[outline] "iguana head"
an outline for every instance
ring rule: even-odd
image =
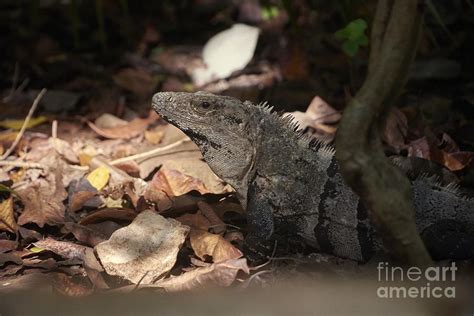
[[[239,193],[241,200],[246,198],[248,181],[252,174],[256,148],[255,141],[257,135],[252,108],[246,103],[234,98],[202,92],[193,93],[175,92],[161,92],[154,95],[152,105],[153,109],[164,119],[180,129],[197,144],[210,167],[216,174],[231,185]]]

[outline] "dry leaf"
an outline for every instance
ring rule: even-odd
[[[181,172],[177,170],[171,169],[164,167],[159,170],[154,176],[152,180],[149,184],[155,190],[165,192],[169,196],[177,196],[182,195],[191,191],[195,190],[203,194],[210,193],[202,181],[196,178],[186,175]]]
[[[95,119],[94,124],[98,127],[102,129],[103,128],[112,128],[117,127],[124,126],[128,124],[128,122],[108,113],[104,113],[97,118]]]
[[[93,170],[87,177],[87,179],[92,186],[97,190],[99,191],[99,190],[103,189],[108,182],[110,177],[110,172],[108,168],[104,166],[102,166]]]
[[[51,238],[46,238],[46,239],[35,242],[34,245],[42,249],[51,251],[65,258],[70,259],[83,259],[85,251],[88,247],[72,243],[73,242],[59,241],[55,240]]]
[[[130,139],[139,135],[143,133],[147,129],[148,125],[155,121],[158,117],[150,115],[148,118],[136,118],[124,125],[107,128],[101,128],[97,126],[92,122],[88,122],[89,127],[102,137],[113,139]]]
[[[0,266],[4,266],[3,265],[8,262],[14,263],[18,265],[20,265],[24,262],[22,260],[17,254],[13,253],[0,253]]]
[[[87,216],[80,221],[79,224],[86,225],[104,222],[109,220],[129,223],[137,216],[137,212],[131,209],[121,208],[104,208],[97,211]]]
[[[4,121],[0,121],[0,127],[7,128],[7,129],[20,130],[24,124],[24,120],[2,120]],[[26,126],[26,128],[31,128],[35,126],[39,125],[47,121],[47,118],[44,116],[41,116],[37,117],[31,118]]]
[[[190,239],[191,245],[195,253],[200,259],[205,260],[206,256],[212,257],[214,263],[225,261],[231,259],[236,259],[242,257],[242,253],[229,242],[219,235],[209,233],[205,231],[197,230],[192,230],[190,234]]]
[[[207,203],[203,201],[198,201],[197,204],[200,210],[205,217],[209,220],[212,227],[213,227],[213,231],[214,233],[219,234],[224,233],[226,229],[226,225],[218,216],[215,212],[213,208]]]
[[[38,178],[37,180],[33,181],[23,188],[19,189],[18,193],[25,207],[18,219],[18,224],[21,225],[32,222],[43,228],[44,224],[56,225],[64,222],[64,214],[65,208],[63,201],[68,196],[64,188],[59,170],[57,170],[53,173],[49,173],[46,178]]]
[[[131,224],[114,232],[108,241],[98,244],[95,248],[101,262],[108,274],[121,276],[129,280],[134,283],[149,284],[168,271],[172,268],[176,261],[177,254],[190,228],[183,225],[177,221],[172,219],[167,219],[152,211],[148,210],[139,214]]]
[[[13,198],[11,195],[10,197],[0,202],[0,231],[7,231],[12,233],[16,233],[18,227],[14,217],[13,208]]]
[[[79,161],[78,157],[74,151],[69,143],[65,141],[58,138],[54,138],[50,137],[48,141],[49,141],[52,147],[64,158],[69,162],[75,164],[79,163]]]
[[[183,224],[189,226],[193,229],[195,229],[207,231],[209,227],[211,224],[209,220],[199,211],[193,214],[188,213],[176,218],[176,220],[177,220]]]
[[[154,145],[155,145],[159,144],[162,140],[164,136],[165,133],[162,127],[160,126],[158,126],[154,128],[155,129],[145,131],[145,139],[150,143]]]
[[[92,247],[108,239],[106,235],[99,231],[86,226],[71,222],[67,222],[69,223],[65,223],[61,230],[62,233],[72,233],[77,240]]]
[[[0,239],[0,253],[9,252],[7,251],[15,250],[18,246],[18,242],[13,240],[8,240]]]
[[[449,170],[454,171],[458,171],[463,169],[466,167],[471,165],[474,161],[474,152],[457,152],[449,153],[443,152],[443,159],[444,159],[443,163]]]
[[[56,292],[68,297],[77,297],[75,298],[84,297],[90,295],[94,292],[94,289],[90,288],[86,285],[81,282],[76,282],[73,278],[61,273],[57,273],[53,280],[53,287]]]
[[[296,111],[294,112],[285,113],[285,116],[291,115],[298,124],[300,129],[305,129],[309,127],[315,130],[314,137],[322,139],[326,141],[330,141],[334,138],[336,130],[336,125],[339,121],[342,115],[321,98],[319,96],[315,96],[305,112]]]
[[[155,283],[156,286],[164,288],[167,292],[186,291],[204,288],[221,287],[226,287],[231,285],[234,281],[240,269],[248,275],[249,271],[245,257],[240,259],[233,259],[214,264],[204,267],[200,267],[176,277],[172,277]]]

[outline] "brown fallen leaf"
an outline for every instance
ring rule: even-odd
[[[463,169],[470,165],[474,160],[474,153],[470,152],[447,152],[439,148],[437,143],[436,145],[433,140],[430,141],[426,136],[413,141],[408,144],[408,156],[418,157],[436,162],[444,166],[452,171],[458,171]],[[450,144],[451,149],[456,149],[453,144]]]
[[[120,222],[124,222],[128,223],[134,220],[138,213],[131,209],[123,208],[105,208],[96,211],[96,212],[90,214],[84,218],[79,221],[79,224],[86,225],[98,223],[111,220],[112,221]]]
[[[19,189],[18,193],[25,207],[18,219],[18,224],[23,225],[27,223],[35,223],[42,228],[45,224],[56,225],[64,222],[64,217],[65,207],[62,201],[68,197],[61,180],[61,174],[59,170],[56,170],[47,174],[46,178],[38,178],[37,180],[33,181],[23,188]]]
[[[470,166],[474,163],[474,152],[455,152],[449,153],[443,152],[443,159],[444,159],[443,163],[449,170],[454,171],[458,171]]]
[[[11,196],[0,202],[0,231],[7,231],[12,233],[16,233],[18,227],[14,217],[13,208],[13,197]]]
[[[204,201],[198,201],[197,204],[200,210],[205,217],[209,220],[210,224],[211,227],[212,225],[212,231],[216,234],[223,234],[226,230],[226,225],[218,216],[215,212],[213,208],[213,207]]]
[[[172,268],[176,261],[177,254],[182,245],[189,230],[189,227],[183,225],[177,221],[172,219],[167,219],[153,211],[147,210],[138,215],[130,225],[114,232],[109,240],[96,245],[95,249],[100,260],[104,268],[108,274],[121,276],[134,283],[149,284],[168,271]]]
[[[211,193],[209,191],[201,180],[184,174],[177,170],[163,167],[155,174],[151,182],[149,183],[155,190],[165,192],[169,196],[177,196],[182,195],[191,191],[196,190],[202,194]]]
[[[61,139],[52,137],[47,141],[49,141],[51,145],[58,153],[58,154],[69,162],[74,164],[78,164],[79,160],[77,155],[74,151],[71,145],[67,142]]]
[[[9,262],[12,263],[19,265],[21,265],[23,264],[23,260],[17,254],[13,253],[0,253],[0,267]]]
[[[157,126],[153,128],[153,129],[145,131],[145,133],[144,135],[146,140],[151,144],[155,145],[159,144],[162,140],[165,134],[165,132],[163,126]]]
[[[157,115],[150,115],[146,118],[136,118],[124,125],[107,128],[101,128],[97,126],[92,122],[88,122],[89,127],[98,134],[103,137],[113,139],[130,139],[135,137],[144,133],[148,126],[152,123],[157,120]]]
[[[100,196],[98,196],[98,192],[89,182],[86,178],[82,178],[78,181],[75,180],[70,183],[68,191],[68,211],[75,212],[83,208],[84,206],[98,208],[103,202]]]
[[[194,214],[190,213],[185,214],[176,218],[176,220],[177,220],[183,224],[188,226],[192,228],[190,229],[195,229],[207,231],[209,227],[211,224],[209,220],[199,211],[195,213]]]
[[[17,241],[11,240],[0,239],[0,253],[2,253],[10,251],[15,250],[18,246],[19,245]]]
[[[84,269],[85,270],[90,281],[91,281],[95,288],[102,289],[108,289],[109,287],[101,273],[104,269],[96,257],[94,253],[93,249],[87,249],[85,253],[83,265]]]
[[[82,282],[78,282],[77,280],[62,273],[57,273],[54,277],[52,282],[53,288],[56,292],[69,297],[84,297],[90,295],[95,291],[93,289],[86,285],[83,279]]]
[[[67,222],[61,229],[61,232],[66,233],[72,233],[77,240],[92,247],[106,240],[107,240],[107,236],[101,232],[86,226],[71,222]]]
[[[52,270],[58,267],[58,263],[52,258],[43,259],[35,258],[23,258],[23,260],[22,265],[25,267],[37,269],[41,269]]]
[[[204,267],[200,267],[190,271],[186,272],[179,276],[166,279],[156,282],[153,286],[162,287],[168,292],[187,291],[205,288],[220,287],[225,287],[229,286],[234,282],[238,272],[241,270],[246,273],[249,274],[249,269],[245,258],[239,259],[232,259]]]
[[[83,259],[85,251],[88,247],[65,241],[58,241],[51,238],[47,238],[36,242],[32,244],[42,249],[48,250],[53,252],[65,258],[70,259]]]
[[[196,254],[200,259],[205,260],[207,256],[212,257],[214,263],[225,261],[231,259],[237,259],[243,256],[242,252],[235,247],[228,241],[221,236],[220,235],[212,234],[206,231],[198,230],[191,230],[190,235],[190,240],[191,246]]]
[[[326,141],[330,141],[334,138],[336,130],[336,125],[339,121],[342,115],[321,98],[319,96],[315,96],[312,100],[306,111],[307,112],[294,111],[296,112],[285,113],[285,116],[291,115],[298,124],[300,129],[305,129],[309,127],[315,130],[313,136]]]

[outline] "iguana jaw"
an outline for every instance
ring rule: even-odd
[[[253,178],[256,145],[252,142],[256,139],[254,131],[247,128],[249,114],[243,112],[242,102],[234,98],[219,96],[208,93],[185,93],[161,92],[154,95],[152,108],[164,119],[181,130],[197,144],[210,167],[219,177],[231,185],[236,191],[243,207],[247,207],[247,196],[248,182]]]

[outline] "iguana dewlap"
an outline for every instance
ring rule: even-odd
[[[233,98],[204,93],[161,92],[153,96],[153,108],[160,116],[183,131],[199,146],[204,158],[215,173],[234,188],[242,205],[247,211],[247,217],[250,229],[246,242],[251,248],[258,249],[258,245],[270,241],[276,236],[300,236],[323,252],[346,258],[362,261],[369,259],[380,244],[367,216],[367,212],[357,196],[345,183],[339,171],[332,147],[320,144],[301,134],[290,118],[282,118],[265,105],[256,105]],[[417,228],[434,258],[474,258],[474,201],[460,196],[452,186],[444,187],[429,179],[419,179],[412,182]]]

